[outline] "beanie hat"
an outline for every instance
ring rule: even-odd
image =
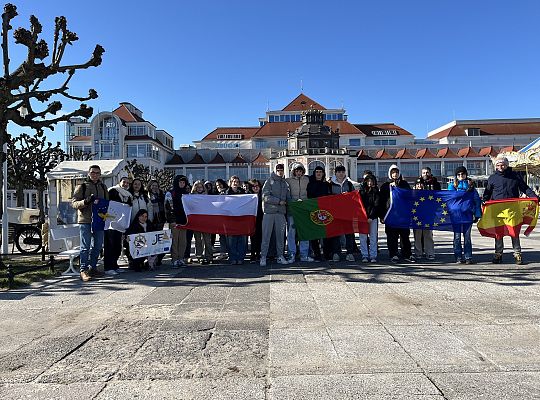
[[[278,169],[284,169],[284,164],[280,164],[282,163],[278,164],[277,164],[275,168],[276,172]]]
[[[495,160],[494,164],[496,165],[500,163],[502,164],[509,165],[509,161],[508,161],[507,157],[506,157],[502,155],[498,155]]]
[[[346,170],[345,166],[341,165],[339,165],[335,167],[335,172],[343,171],[347,171]]]
[[[455,176],[456,176],[460,173],[464,173],[464,174],[468,175],[468,173],[467,169],[463,166],[460,166],[456,168],[455,172]]]

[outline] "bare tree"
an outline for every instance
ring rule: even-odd
[[[159,186],[162,190],[167,191],[171,189],[172,189],[174,176],[175,176],[175,172],[173,170],[167,169],[160,169],[155,171],[154,175],[154,179],[159,183]]]
[[[10,187],[16,189],[17,207],[24,207],[24,189],[32,188],[34,171],[34,166],[37,154],[35,150],[31,147],[26,145],[28,142],[28,135],[25,133],[16,138],[10,138],[7,149],[8,167],[8,183]]]
[[[86,161],[91,160],[95,157],[96,153],[86,152],[81,151],[83,150],[75,150],[70,154],[68,155],[68,159],[72,161]]]
[[[174,177],[174,171],[165,169],[157,169],[151,174],[150,167],[145,165],[138,162],[136,158],[127,162],[126,171],[134,178],[142,179],[141,180],[145,186],[152,180],[156,180],[162,190],[166,191],[172,188],[173,181]]]
[[[61,65],[67,46],[78,40],[76,33],[67,30],[67,19],[62,16],[55,19],[52,54],[47,42],[39,37],[42,31],[42,26],[35,16],[30,16],[30,29],[22,28],[17,28],[13,34],[15,43],[25,46],[27,50],[26,58],[13,72],[10,67],[8,36],[12,29],[11,22],[17,15],[17,8],[12,4],[5,4],[2,16],[2,36],[3,72],[0,78],[0,163],[4,161],[6,157],[2,146],[9,140],[7,133],[8,122],[12,122],[20,126],[29,127],[42,134],[44,127],[53,130],[57,123],[78,116],[89,118],[93,113],[93,109],[82,102],[77,110],[59,116],[55,116],[63,107],[60,101],[52,101],[46,106],[41,106],[39,110],[34,109],[42,103],[48,102],[54,97],[64,98],[80,102],[97,98],[97,93],[94,89],[90,89],[87,96],[75,96],[69,93],[69,83],[77,71],[91,67],[98,67],[101,63],[104,50],[100,45],[96,45],[91,57],[87,62],[81,64]],[[62,74],[67,75],[61,85],[53,89],[41,89],[41,84],[49,82],[48,78]],[[43,61],[49,57],[47,64]],[[0,178],[2,178],[2,173],[0,168]]]

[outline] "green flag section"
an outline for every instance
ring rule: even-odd
[[[296,229],[299,240],[310,240],[322,238],[338,236],[356,232],[365,234],[369,233],[369,228],[367,220],[367,216],[358,191],[293,202],[288,204],[288,211],[293,216]]]

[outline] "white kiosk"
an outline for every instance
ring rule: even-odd
[[[90,160],[88,161],[65,161],[61,163],[47,174],[48,184],[48,212],[49,234],[49,250],[52,252],[64,252],[69,251],[79,246],[79,233],[77,222],[77,215],[76,210],[71,207],[71,200],[76,186],[81,183],[87,178],[90,165],[99,165],[101,169],[101,181],[109,188],[117,184],[116,178],[121,171],[125,169],[126,163],[124,160]],[[71,272],[78,273],[70,266]],[[71,262],[74,257],[70,257]]]

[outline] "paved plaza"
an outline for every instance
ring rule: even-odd
[[[0,398],[131,399],[416,399],[539,399],[540,391],[540,267],[534,260],[540,260],[538,232],[532,233],[536,238],[522,240],[526,265],[515,266],[509,253],[501,265],[490,264],[494,241],[473,235],[475,265],[453,264],[450,233],[435,232],[437,261],[389,265],[383,235],[380,244],[383,251],[378,264],[342,263],[316,263],[282,266],[273,264],[263,269],[256,264],[193,266],[174,271],[167,262],[160,270],[141,273],[127,272],[113,278],[104,278],[83,284],[77,278],[62,278],[17,291],[0,292]]]

